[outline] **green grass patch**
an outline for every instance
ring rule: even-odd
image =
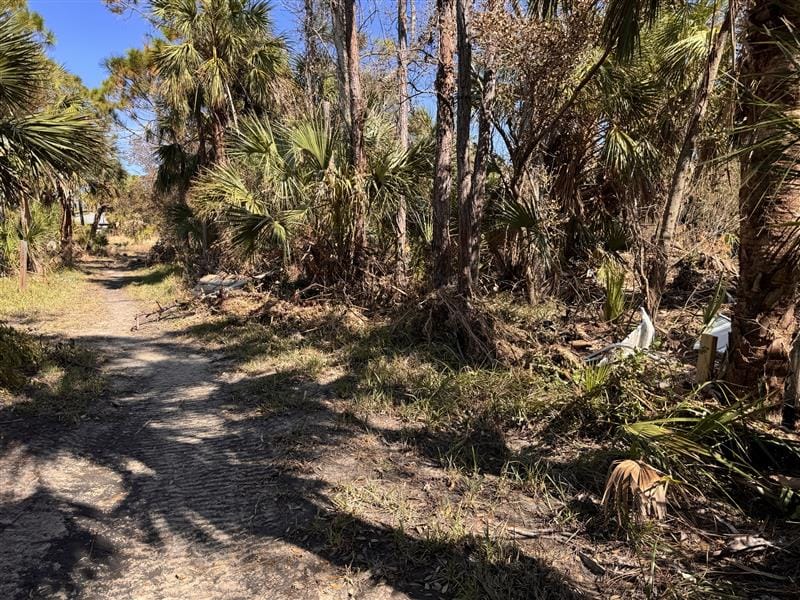
[[[78,309],[85,313],[94,307],[93,296],[96,292],[92,290],[83,273],[72,269],[61,269],[44,275],[29,274],[27,288],[20,292],[17,277],[0,277],[0,319],[29,322],[62,317],[67,314],[73,314]]]
[[[168,264],[160,264],[136,271],[133,276],[129,277],[126,283],[126,291],[134,298],[143,302],[166,306],[177,300],[181,300],[187,297],[189,293],[180,266]]]
[[[574,396],[574,387],[571,383],[533,369],[496,366],[472,367],[459,364],[453,349],[442,344],[420,341],[390,321],[376,319],[374,323],[360,321],[348,324],[340,308],[309,307],[306,312],[294,306],[294,314],[271,313],[258,320],[223,317],[189,327],[185,333],[222,350],[240,373],[253,378],[278,372],[294,372],[313,382],[333,369],[342,375],[332,384],[338,396],[353,401],[356,410],[379,410],[438,427],[455,427],[478,421],[492,422],[503,428],[527,427],[547,413],[552,413]],[[270,397],[276,391],[270,388]]]
[[[94,352],[70,342],[53,341],[7,327],[0,327],[0,407],[20,416],[47,416],[75,422],[88,411],[89,406],[105,389],[106,383],[99,367],[99,358]]]

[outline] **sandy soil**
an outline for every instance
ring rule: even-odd
[[[584,558],[599,551],[566,535],[533,537],[508,553],[488,538],[507,527],[553,527],[541,503],[525,494],[503,492],[497,476],[461,479],[442,467],[441,458],[410,443],[400,423],[383,415],[360,421],[335,397],[333,380],[290,390],[286,374],[234,375],[235,365],[180,333],[180,327],[151,325],[132,332],[136,314],[143,309],[125,293],[136,272],[119,264],[97,263],[86,268],[101,305],[86,316],[77,306],[72,330],[56,332],[98,349],[107,360],[103,368],[111,387],[78,426],[43,420],[10,418],[0,412],[0,598],[100,598],[104,599],[269,598],[540,598],[627,597],[627,592],[601,582]],[[279,390],[276,410],[264,411],[256,393],[259,385]]]
[[[214,357],[165,330],[130,331],[139,307],[125,295],[124,284],[131,274],[120,267],[96,266],[91,270],[104,310],[75,319],[85,327],[70,333],[80,342],[98,348],[110,358],[105,368],[114,386],[108,398],[98,400],[89,418],[76,427],[50,423],[26,423],[15,420],[0,423],[0,598],[270,598],[292,598],[409,597],[377,577],[364,573],[354,576],[352,569],[320,556],[306,530],[325,505],[316,496],[328,483],[317,478],[309,464],[341,435],[336,416],[321,403],[316,410],[271,421],[256,419],[227,401],[237,390],[214,367]],[[293,444],[305,436],[315,436],[325,442],[296,449]]]

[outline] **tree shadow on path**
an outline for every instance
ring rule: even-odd
[[[275,411],[264,411],[253,391],[261,385],[280,390],[289,380],[284,373],[231,382],[211,373],[208,358],[187,344],[162,337],[82,337],[82,343],[114,350],[110,373],[118,382],[113,404],[100,399],[87,420],[75,428],[43,419],[20,422],[6,409],[0,410],[0,461],[5,489],[0,492],[0,594],[3,598],[44,597],[162,597],[194,589],[197,597],[316,598],[321,591],[348,597],[340,582],[342,573],[359,574],[363,590],[403,593],[410,598],[583,598],[574,583],[538,559],[504,547],[490,555],[481,540],[468,535],[449,541],[426,539],[399,528],[373,524],[341,510],[331,500],[331,484],[316,475],[320,464],[336,459],[362,426],[342,418],[325,398],[331,388],[306,381],[301,402],[291,402],[293,390],[273,398]]]

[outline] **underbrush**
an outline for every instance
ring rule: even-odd
[[[476,306],[489,324],[505,320],[503,331],[512,331],[511,346],[518,344],[523,331],[527,348],[509,364],[467,356],[464,338],[450,331],[446,323],[432,321],[430,304],[406,306],[388,313],[367,313],[354,308],[321,304],[231,299],[214,308],[222,313],[188,328],[185,333],[225,351],[234,368],[254,383],[251,391],[267,419],[280,412],[311,409],[314,395],[340,398],[355,423],[373,423],[378,415],[402,422],[399,432],[378,431],[438,467],[470,497],[472,486],[487,490],[484,507],[516,493],[535,499],[540,516],[552,528],[571,531],[571,538],[627,548],[626,571],[642,596],[683,598],[720,592],[747,598],[748,586],[729,586],[728,538],[718,532],[722,522],[729,532],[762,534],[767,523],[783,524],[785,537],[797,532],[790,523],[797,508],[795,475],[800,474],[800,447],[797,440],[775,428],[763,406],[745,406],[731,398],[694,385],[693,368],[674,353],[660,351],[598,366],[586,366],[568,350],[571,339],[586,339],[579,332],[592,324],[567,322],[556,305],[535,311],[518,308],[500,297]],[[651,465],[669,486],[665,521],[633,517],[621,522],[601,504],[606,479],[615,461],[628,458]],[[747,556],[753,586],[781,598],[782,583],[759,576],[781,557],[772,552]],[[454,513],[445,519],[456,546],[475,548],[475,530],[460,529],[461,517]],[[464,582],[466,598],[488,582],[471,576]],[[465,573],[458,569],[438,583],[451,589]],[[790,538],[774,542],[788,556],[795,556]],[[504,560],[514,560],[514,544],[501,551]],[[359,502],[350,497],[348,511],[357,514]],[[341,545],[343,533],[333,531],[331,540]],[[383,508],[375,506],[370,517],[378,520]],[[502,537],[491,535],[486,543],[501,543]],[[473,520],[485,514],[475,508]],[[425,515],[417,520],[432,524]]]
[[[102,393],[106,385],[99,368],[99,360],[96,354],[71,342],[57,341],[32,335],[11,327],[0,326],[0,408],[19,416],[47,416],[75,422],[85,414],[91,402]]]

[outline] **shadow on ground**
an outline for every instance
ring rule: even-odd
[[[341,511],[331,502],[329,484],[314,475],[319,464],[335,456],[364,425],[333,412],[326,398],[332,386],[309,389],[307,380],[302,402],[291,402],[291,384],[304,376],[269,375],[238,382],[184,380],[168,376],[198,370],[200,358],[182,344],[159,338],[83,338],[82,343],[115,349],[117,401],[98,400],[87,419],[76,427],[41,418],[21,421],[8,409],[0,410],[0,451],[9,480],[17,481],[16,489],[0,496],[0,586],[4,598],[101,595],[114,587],[114,581],[134,577],[130,584],[135,587],[156,579],[173,577],[168,553],[158,571],[137,574],[129,549],[140,545],[158,552],[178,540],[193,552],[212,557],[246,548],[251,562],[240,566],[253,596],[307,597],[310,584],[308,572],[320,565],[304,565],[280,548],[293,545],[327,564],[364,575],[371,585],[380,583],[411,598],[581,598],[574,583],[535,558],[501,547],[489,554],[481,540],[468,536],[448,542],[416,536],[397,528],[377,526]],[[288,395],[273,394],[274,410],[252,395],[260,385],[274,390],[286,386]],[[258,570],[269,568],[276,589],[259,589],[265,579]],[[141,344],[160,359],[136,363]],[[30,480],[31,464],[44,473]],[[59,472],[47,475],[47,465],[55,465]]]

